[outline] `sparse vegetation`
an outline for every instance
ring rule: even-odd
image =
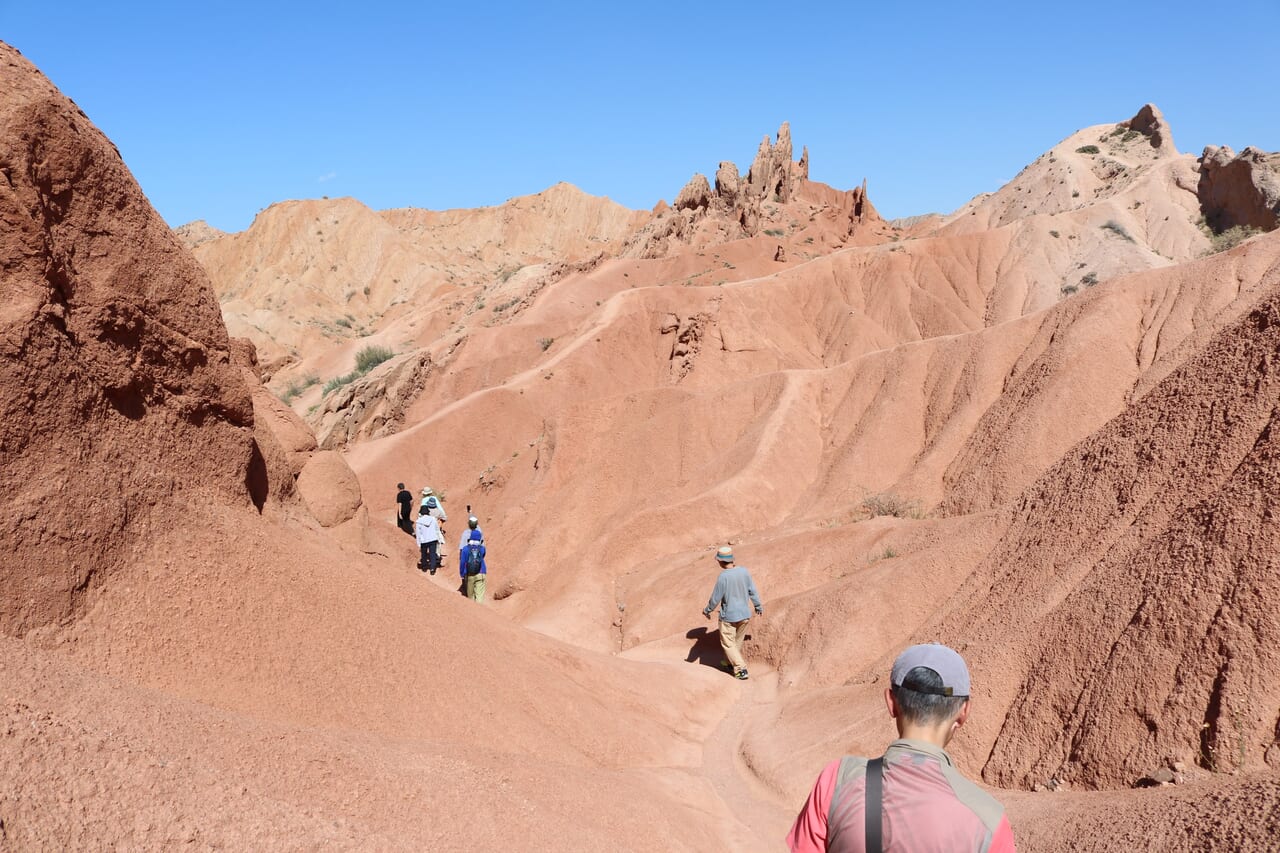
[[[375,345],[363,347],[356,355],[356,366],[358,371],[363,374],[368,372],[380,364],[394,357],[394,352],[388,348]]]
[[[339,318],[335,321],[338,326],[349,329],[352,327],[352,322],[345,317],[341,317],[343,318]]]
[[[1080,192],[1077,190],[1073,190],[1071,196],[1072,194],[1072,198],[1077,198],[1080,196]]]
[[[1210,248],[1206,254],[1214,254],[1229,250],[1256,235],[1262,233],[1262,229],[1250,226],[1234,226],[1219,233],[1211,234],[1210,239]]]
[[[307,376],[291,381],[288,385],[282,397],[285,403],[290,403],[304,392],[308,388],[319,383],[318,377],[314,375],[307,375]]]
[[[520,301],[520,297],[516,296],[494,306],[492,310],[495,313],[500,313],[516,305]]]
[[[1098,283],[1098,277],[1096,273],[1092,271],[1081,277],[1081,283],[1087,286],[1092,286]]]
[[[1063,296],[1068,296],[1073,295],[1079,291],[1079,286],[1074,284],[1069,284],[1061,286],[1060,290]]]
[[[1049,232],[1050,236],[1056,239],[1060,237],[1060,233],[1056,230],[1050,230]]]
[[[504,266],[499,269],[497,277],[500,282],[504,283],[514,276],[518,271],[522,269],[524,265],[516,265],[508,267]]]
[[[1127,143],[1143,134],[1141,133],[1131,129],[1125,132],[1121,140],[1122,143]]]
[[[356,355],[356,369],[349,373],[332,378],[324,386],[322,394],[326,395],[354,381],[369,372],[377,366],[393,357],[395,353],[388,348],[374,345],[363,347]]]
[[[862,508],[869,513],[871,517],[888,516],[903,518],[919,519],[924,517],[923,511],[918,501],[903,498],[893,493],[887,492],[870,495],[862,501]]]
[[[1109,220],[1100,226],[1101,229],[1110,231],[1122,238],[1132,243],[1136,243],[1136,241],[1123,225],[1114,220]]]
[[[1090,155],[1095,155],[1100,153],[1100,149],[1095,145],[1087,145],[1076,149],[1074,153]]]
[[[887,546],[880,552],[869,556],[868,563],[873,564],[885,559],[892,559],[898,557],[898,552],[890,546]]]
[[[554,338],[544,337],[537,340],[538,345],[543,352],[547,351],[554,342]]]
[[[781,237],[785,235],[785,231],[782,229],[766,229],[764,232],[766,235],[776,237]]]
[[[322,394],[326,395],[352,382],[356,379],[360,377],[361,373],[357,371],[353,371],[347,374],[332,378],[323,387]]]

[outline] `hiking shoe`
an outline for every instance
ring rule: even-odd
[[[437,570],[435,568],[431,568],[430,571],[430,575],[433,576],[435,575]]]
[[[735,677],[739,680],[748,680],[748,672],[745,668],[735,673]]]

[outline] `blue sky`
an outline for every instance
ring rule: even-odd
[[[954,209],[978,192],[993,190],[1054,143],[1083,126],[1123,120],[1149,100],[1164,110],[1180,150],[1197,152],[1207,143],[1280,149],[1274,57],[1264,44],[1280,29],[1280,2],[1245,0],[1222,10],[1192,2],[1077,4],[919,2],[914,4],[701,2],[593,3],[222,2],[217,4],[0,1],[0,38],[22,50],[112,138],[154,205],[172,226],[202,217],[225,231],[246,228],[258,210],[282,199],[350,195],[373,207],[469,207],[496,203],[564,180],[636,208],[671,199],[695,170],[711,175],[722,158],[748,164],[761,138],[789,119],[796,144],[810,147],[812,177],[845,189],[868,179],[870,199],[888,217]]]

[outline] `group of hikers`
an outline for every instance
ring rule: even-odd
[[[1012,831],[1000,803],[959,773],[945,748],[969,716],[971,684],[967,665],[958,652],[941,644],[920,644],[909,647],[896,657],[884,695],[885,707],[899,734],[879,759],[849,756],[830,762],[820,773],[785,842],[793,853],[909,851],[913,853],[949,853],[963,850],[978,853],[1015,853]],[[719,608],[719,639],[726,658],[721,664],[740,680],[749,678],[742,646],[752,611],[763,617],[763,605],[748,568],[736,565],[731,546],[717,549],[718,578],[702,615],[707,618]]]
[[[447,555],[444,525],[449,519],[441,497],[436,495],[430,486],[423,487],[416,522],[412,517],[414,499],[403,483],[398,483],[396,500],[398,505],[397,525],[404,531],[414,536],[419,548],[418,569],[434,576]],[[463,533],[458,544],[459,572],[463,594],[471,600],[482,603],[484,599],[487,574],[487,551],[478,518],[472,514],[468,505],[467,529]]]
[[[1014,853],[1014,839],[1002,805],[959,772],[945,748],[970,715],[970,678],[966,663],[957,651],[935,643],[909,646],[895,659],[883,700],[899,736],[878,759],[849,756],[830,762],[819,775],[785,842],[793,853],[900,851]],[[739,681],[749,679],[743,647],[752,613],[763,618],[764,606],[748,568],[736,564],[732,546],[722,546],[715,553],[718,575],[702,616],[708,618],[719,609],[719,642],[726,658],[720,664]],[[418,569],[434,575],[447,554],[443,525],[449,520],[441,499],[429,486],[422,489],[417,519],[411,519],[414,497],[400,482],[398,525],[415,536],[420,549]],[[466,597],[482,603],[487,572],[485,543],[478,519],[468,508],[467,528],[459,542],[459,571]]]

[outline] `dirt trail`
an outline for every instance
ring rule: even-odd
[[[774,792],[761,782],[742,758],[741,747],[745,733],[754,721],[769,715],[761,714],[777,701],[778,689],[777,673],[757,662],[753,665],[751,678],[742,683],[701,663],[689,662],[677,656],[678,648],[687,647],[687,639],[668,637],[623,651],[619,657],[665,666],[684,664],[700,667],[710,678],[722,679],[724,690],[733,694],[719,723],[703,743],[702,764],[693,771],[710,786],[727,811],[749,831],[749,846],[734,845],[736,850],[778,850],[794,816],[788,804],[782,803]]]

